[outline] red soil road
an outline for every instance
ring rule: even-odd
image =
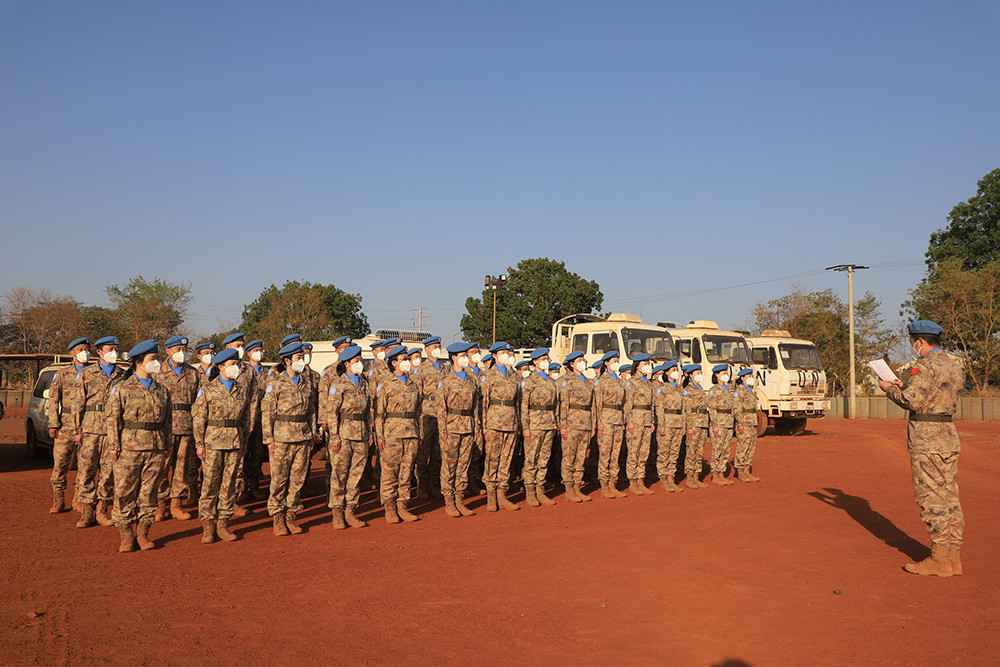
[[[962,423],[961,491],[970,537],[963,553],[966,576],[943,579],[907,575],[900,565],[927,555],[927,536],[913,502],[903,422],[819,420],[803,436],[762,438],[755,468],[763,483],[575,505],[560,501],[556,507],[448,519],[438,504],[424,509],[421,523],[389,526],[378,516],[372,494],[365,494],[364,514],[375,521],[368,528],[334,532],[318,492],[318,461],[308,484],[304,536],[276,538],[261,511],[235,524],[243,539],[231,544],[200,545],[198,522],[167,521],[152,528],[159,549],[120,556],[114,528],[74,529],[75,512],[51,517],[47,462],[27,461],[22,447],[0,446],[0,502],[6,525],[0,536],[0,562],[7,574],[0,583],[0,661],[6,664],[155,663],[188,664],[250,662],[261,664],[397,663],[438,664],[582,664],[773,665],[996,664],[1000,643],[997,594],[1000,590],[999,437],[995,423]],[[834,506],[817,499],[839,488]]]

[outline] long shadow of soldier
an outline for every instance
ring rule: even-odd
[[[923,560],[929,553],[928,548],[897,527],[886,517],[873,509],[865,498],[847,494],[837,488],[824,488],[825,493],[818,491],[807,493],[822,502],[836,508],[844,510],[850,517],[887,545],[894,548],[915,561]]]

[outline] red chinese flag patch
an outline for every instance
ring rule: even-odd
[[[919,374],[919,369],[917,368],[912,368],[910,372],[911,376]]]

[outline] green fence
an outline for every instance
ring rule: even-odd
[[[1000,420],[1000,398],[973,398],[969,397],[959,399],[958,408],[955,418],[959,420],[978,421],[989,421]],[[907,412],[884,397],[856,397],[857,419],[907,419]],[[837,418],[844,418],[848,416],[849,410],[849,398],[830,398],[831,407],[826,416]]]

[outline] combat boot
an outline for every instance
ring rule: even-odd
[[[617,496],[608,488],[610,484],[608,480],[600,480],[601,490],[601,498],[612,499]]]
[[[229,530],[228,519],[219,519],[216,523],[216,527],[217,533],[220,539],[229,542],[238,540],[238,536]]]
[[[210,544],[216,542],[216,537],[215,522],[210,519],[202,519],[203,528],[201,540],[202,544]]]
[[[645,492],[639,480],[630,480],[629,485],[629,491],[634,495],[638,496],[645,495]]]
[[[169,502],[164,499],[159,499],[157,507],[154,517],[154,521],[158,522],[166,520],[170,515]]]
[[[445,510],[448,517],[457,518],[462,516],[458,509],[456,508],[454,496],[445,494],[444,497]]]
[[[77,528],[87,528],[95,525],[95,504],[85,504],[81,507],[83,509],[81,518],[76,525]]]
[[[919,575],[929,576],[950,577],[956,574],[952,564],[951,547],[932,543],[931,548],[931,556],[919,562],[911,563],[904,565],[903,569],[908,572]]]
[[[304,530],[298,525],[297,520],[296,513],[292,512],[286,512],[285,519],[285,524],[290,534],[301,534]]]
[[[577,493],[574,484],[570,483],[564,483],[565,493],[565,497],[568,502],[573,503],[578,503],[582,502]]]
[[[473,510],[467,507],[464,503],[464,499],[461,494],[456,494],[455,499],[455,505],[456,509],[460,514],[462,516],[472,516],[476,514]]]
[[[750,473],[749,469],[745,468],[737,469],[737,475],[738,479],[742,482],[749,483],[758,482],[761,480]]]
[[[356,506],[347,506],[344,512],[344,517],[348,525],[353,528],[360,528],[367,527],[368,523],[355,515]]]
[[[555,506],[556,502],[545,494],[543,485],[538,485],[536,488],[536,497],[539,502],[544,505]]]
[[[677,485],[674,479],[674,475],[671,473],[663,478],[661,481],[661,489],[667,492],[672,493],[682,492],[684,490],[679,486]]]
[[[719,486],[729,486],[735,483],[731,480],[727,479],[724,472],[713,472],[712,477],[712,483]]]
[[[74,489],[73,498],[71,505],[73,510],[74,511],[82,513],[82,506],[78,498],[78,490]]]
[[[49,513],[54,514],[63,513],[66,509],[65,504],[64,491],[54,489],[54,499],[53,506],[50,508]]]
[[[614,493],[616,498],[626,498],[627,494],[623,491],[617,489],[616,482],[609,480],[609,488],[613,494]]]
[[[285,515],[281,513],[273,514],[273,533],[277,536],[286,536],[290,534],[285,520]]]
[[[505,488],[499,488],[495,490],[496,498],[499,508],[505,510],[516,511],[520,509],[518,505],[509,500],[507,497]]]
[[[961,547],[957,545],[953,545],[949,547],[949,554],[952,566],[953,572],[955,576],[963,576],[963,571],[962,564],[960,558],[960,553]]]
[[[345,513],[343,509],[339,508],[332,508],[332,525],[335,530],[343,530],[348,527],[345,521]]]
[[[592,501],[592,498],[582,492],[582,482],[575,482],[574,486],[578,499],[582,502],[588,502]]]
[[[149,531],[153,522],[149,520],[139,522],[136,537],[137,543],[141,550],[149,550],[155,548],[155,544],[149,537]]]
[[[398,516],[402,521],[411,522],[420,521],[419,517],[410,512],[407,508],[406,501],[401,500],[397,500],[396,507]]]
[[[540,502],[537,497],[536,492],[536,486],[525,485],[526,501],[529,507],[540,507]]]
[[[490,512],[497,512],[499,509],[497,499],[497,492],[495,488],[489,488],[489,486],[486,490],[487,500],[487,510]]]
[[[180,498],[173,498],[170,502],[170,514],[173,519],[178,520],[190,520],[193,516],[183,509]]]
[[[109,508],[110,502],[103,500],[99,500],[97,506],[96,519],[99,524],[103,526],[108,526],[115,525],[110,515]]]
[[[389,524],[397,524],[401,522],[401,520],[398,514],[394,501],[390,500],[384,504],[384,511],[386,522]]]
[[[233,516],[236,518],[241,518],[246,516],[252,513],[251,509],[237,503],[238,504],[234,504],[234,509]]]
[[[120,545],[118,550],[122,553],[133,552],[137,549],[136,541],[132,524],[123,524],[118,526],[120,531],[121,539]]]

